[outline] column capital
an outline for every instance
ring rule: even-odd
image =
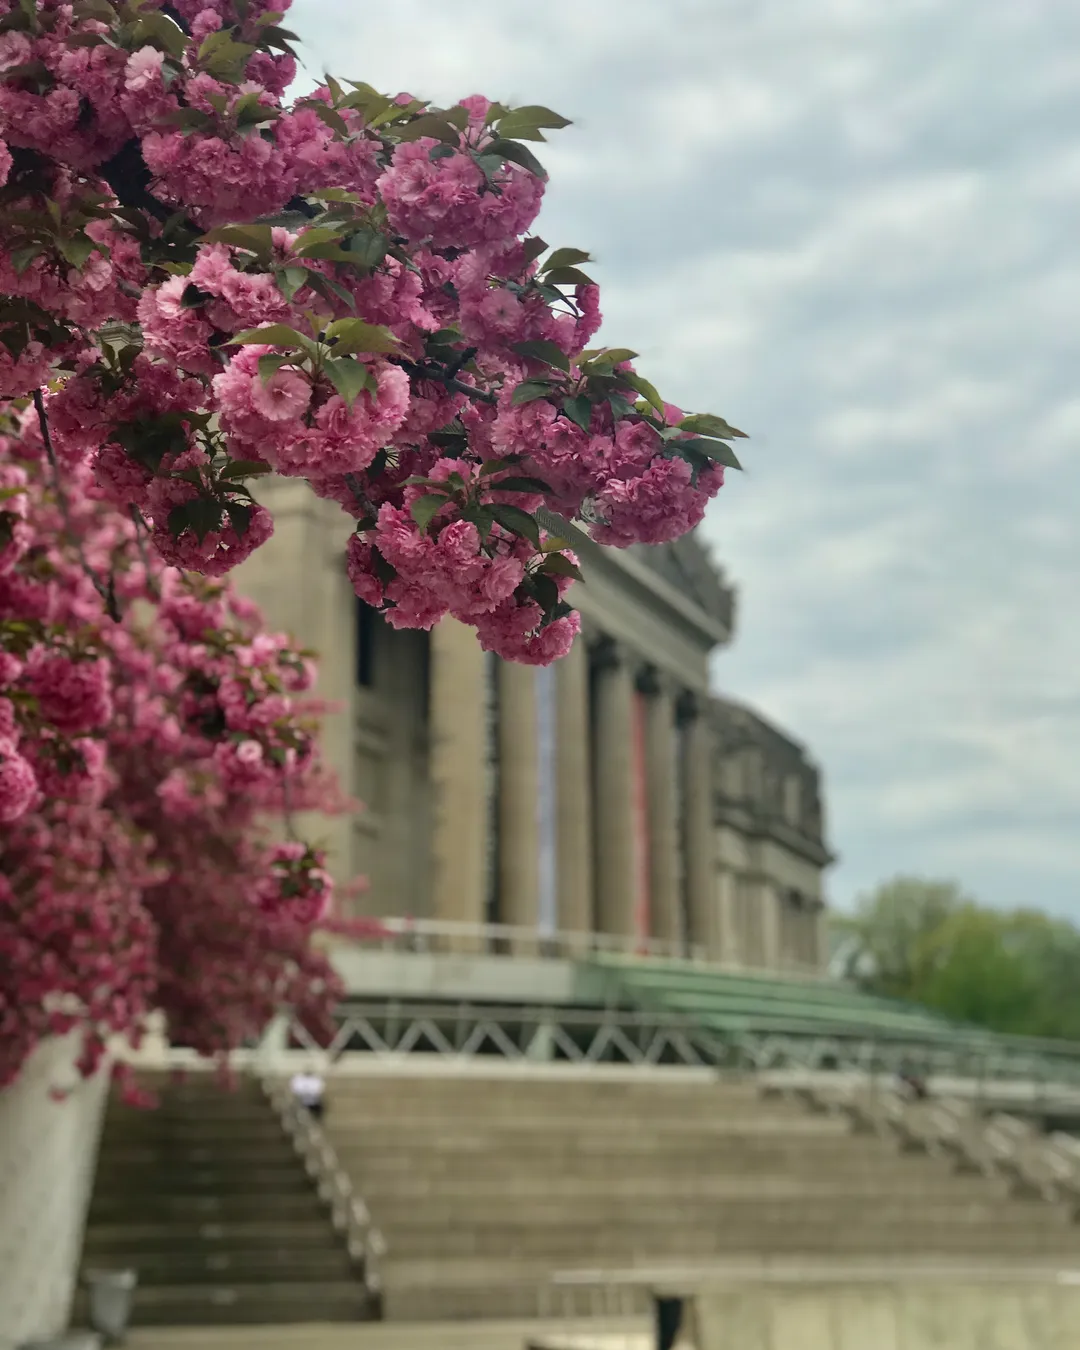
[[[636,683],[637,690],[651,698],[662,698],[670,702],[676,711],[686,688],[677,675],[651,664],[643,664],[637,672]]]
[[[708,707],[708,697],[695,691],[683,688],[676,696],[676,714],[679,723],[683,725],[703,719]]]
[[[590,660],[593,667],[600,670],[609,670],[628,667],[632,659],[629,648],[621,641],[606,635],[602,635],[590,644],[589,650]]]

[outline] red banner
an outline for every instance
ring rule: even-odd
[[[648,709],[647,698],[643,693],[635,691],[633,710],[632,780],[633,788],[635,872],[635,936],[641,943],[651,937],[650,850],[647,775],[646,724]]]

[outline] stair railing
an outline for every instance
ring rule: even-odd
[[[291,1141],[321,1199],[329,1208],[334,1229],[344,1238],[350,1259],[362,1269],[365,1287],[375,1296],[381,1293],[380,1263],[387,1250],[385,1240],[373,1221],[365,1203],[356,1193],[350,1178],[342,1166],[333,1146],[316,1120],[297,1100],[286,1084],[269,1076],[261,1078],[261,1087]]]
[[[1035,1195],[1052,1203],[1080,1204],[1080,1144],[1066,1136],[1044,1135],[1027,1122],[1004,1113],[982,1115],[963,1102],[948,1098],[913,1100],[879,1084],[848,1084],[832,1088],[801,1089],[799,1096],[812,1100],[817,1109],[845,1116],[856,1129],[868,1129],[899,1142],[902,1147],[919,1149],[933,1156],[947,1156],[962,1169],[1005,1180],[1014,1191]]]

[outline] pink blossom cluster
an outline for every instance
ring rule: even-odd
[[[301,842],[281,842],[279,827],[295,811],[348,809],[318,757],[312,660],[280,634],[261,632],[258,611],[221,583],[169,568],[139,544],[137,528],[95,485],[86,462],[70,470],[76,490],[64,513],[55,496],[40,442],[16,433],[0,439],[0,538],[7,538],[0,579],[0,1087],[12,1080],[38,1040],[78,1027],[86,1033],[82,1070],[92,1072],[110,1035],[123,1032],[137,1042],[149,1012],[164,1010],[172,1039],[213,1055],[256,1035],[280,1006],[291,1003],[313,1024],[329,1027],[338,988],[327,962],[309,947],[314,925],[333,920],[333,889],[321,855]],[[119,623],[106,616],[94,583],[104,578],[125,602]]]
[[[357,592],[381,607],[394,625],[427,627],[448,613],[476,626],[484,644],[509,659],[546,663],[566,653],[578,626],[564,597],[575,565],[537,526],[537,510],[555,510],[603,544],[669,541],[697,524],[734,459],[725,441],[738,433],[717,418],[683,418],[636,373],[631,352],[588,349],[602,321],[597,287],[580,267],[587,253],[549,248],[532,233],[547,179],[530,146],[566,121],[544,107],[506,108],[475,95],[448,109],[331,78],[311,95],[285,102],[296,65],[283,19],[289,0],[146,0],[134,9],[115,0],[0,1],[0,396],[19,399],[47,389],[44,414],[27,408],[22,427],[69,475],[87,461],[112,503],[145,522],[148,545],[167,563],[220,577],[269,538],[273,524],[244,481],[264,471],[306,479],[316,494],[339,502],[356,522],[347,564]],[[500,493],[487,481],[493,464],[532,486]],[[434,511],[416,479],[451,483]]]

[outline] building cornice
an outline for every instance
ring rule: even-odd
[[[559,520],[542,509],[536,514],[541,526],[550,533],[566,540],[580,558],[587,577],[589,570],[605,571],[609,575],[619,577],[623,584],[636,591],[651,605],[690,630],[700,646],[710,648],[728,643],[732,635],[732,621],[725,622],[711,614],[678,590],[655,571],[625,550],[598,545],[577,525]]]

